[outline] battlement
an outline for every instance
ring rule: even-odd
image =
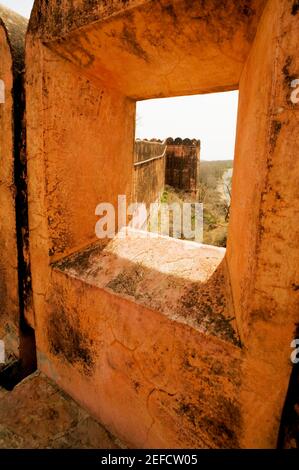
[[[179,137],[173,138],[169,137],[162,142],[160,139],[142,140],[138,139],[135,141],[134,174],[134,194],[133,198],[135,202],[144,202],[148,207],[150,203],[158,201],[166,184],[178,189],[190,193],[196,198],[199,187],[200,157],[200,141],[195,139],[183,139]]]
[[[24,50],[26,22],[0,7],[0,79],[2,83],[0,109],[0,220],[0,340],[7,342],[19,364],[24,365],[33,349],[39,369],[131,448],[275,448],[291,373],[290,344],[296,334],[299,286],[298,103],[291,100],[292,84],[299,71],[298,42],[298,4],[292,0],[193,1],[187,0],[67,0],[36,0],[27,32],[25,61]],[[165,184],[196,193],[200,168],[201,141],[182,137],[134,141],[137,100],[227,91],[239,89],[238,121],[227,250],[160,236],[151,239],[115,223],[117,236],[98,241],[96,229],[99,203],[117,209],[120,194],[129,202],[144,198],[147,204],[157,198]],[[26,67],[26,88],[24,84],[24,63]]]

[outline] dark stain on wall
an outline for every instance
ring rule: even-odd
[[[180,301],[178,312],[179,316],[187,317],[191,315],[195,320],[198,327],[203,331],[214,336],[218,337],[233,344],[238,347],[241,347],[240,340],[232,324],[234,317],[227,314],[229,314],[226,296],[224,288],[225,282],[221,265],[210,278],[207,282],[202,283],[198,282],[190,283],[190,287],[186,288],[185,292]]]
[[[82,329],[80,325],[79,316],[77,311],[71,311],[64,305],[65,303],[58,288],[58,294],[53,304],[54,306],[48,320],[47,330],[50,352],[56,356],[58,356],[73,366],[79,366],[86,375],[92,375],[94,366],[95,355],[92,349],[92,342]]]
[[[204,432],[213,443],[213,447],[218,448],[240,448],[239,440],[241,424],[241,415],[239,405],[229,398],[219,395],[216,400],[217,408],[214,410],[210,410],[210,414],[203,414],[202,400],[201,399],[196,403],[188,402],[186,397],[179,400],[175,411],[183,420],[188,422],[194,433],[199,432]]]
[[[273,120],[272,123],[271,131],[270,142],[271,153],[273,153],[274,149],[275,149],[278,137],[280,132],[282,128],[282,122],[278,120]],[[272,162],[268,161],[267,164],[268,169],[271,169],[273,165]]]
[[[25,57],[25,35],[27,28],[27,20],[2,6],[0,6],[0,24],[4,27],[11,53],[12,61],[13,86],[12,91],[13,102],[12,117],[13,151],[13,181],[11,186],[12,196],[14,200],[17,253],[18,295],[16,310],[18,318],[12,318],[12,312],[9,312],[9,321],[7,325],[13,331],[19,331],[16,338],[19,342],[20,374],[22,378],[36,369],[35,335],[33,330],[27,323],[25,316],[26,309],[32,309],[32,299],[31,276],[29,248],[29,237],[27,175],[26,136],[25,91],[24,81]],[[26,350],[22,347],[26,342]],[[9,294],[7,289],[6,296]]]
[[[299,362],[293,366],[287,394],[282,414],[277,446],[278,448],[299,449]],[[294,334],[294,339],[299,339],[299,325],[297,323]]]
[[[167,138],[166,161],[166,170],[165,183],[175,188],[196,194],[199,186],[200,145],[200,141],[196,140],[176,138],[177,139]]]
[[[80,275],[86,274],[89,270],[92,263],[92,259],[94,255],[97,256],[100,252],[105,247],[109,240],[98,240],[97,243],[93,243],[93,244],[80,251],[66,257],[53,263],[52,266],[53,268],[64,272],[68,270],[73,269]]]
[[[297,14],[299,11],[299,0],[295,0],[292,6],[291,13],[293,16],[297,15]]]
[[[5,268],[0,262],[0,300],[1,298],[0,307],[0,317],[1,325],[3,320],[3,318],[2,317],[6,311],[7,297],[7,285],[5,272]]]
[[[139,43],[137,39],[136,28],[132,25],[128,25],[124,23],[123,29],[121,37],[121,40],[124,46],[128,51],[128,52],[133,53],[133,54],[147,62],[149,62],[149,58],[147,53],[142,47]]]
[[[290,94],[289,89],[292,81],[298,77],[296,75],[291,73],[290,70],[290,68],[293,62],[293,57],[289,56],[288,56],[285,61],[285,63],[282,69],[282,73],[284,77],[284,80],[285,84],[288,88],[289,96]]]

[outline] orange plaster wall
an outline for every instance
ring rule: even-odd
[[[296,324],[298,320],[299,305],[298,288],[299,270],[298,260],[299,256],[298,179],[299,175],[298,162],[298,106],[291,103],[291,76],[299,77],[298,47],[299,17],[292,14],[293,1],[270,0],[265,10],[250,54],[240,81],[240,97],[236,151],[233,182],[231,215],[227,254],[236,315],[241,339],[256,373],[250,376],[244,370],[244,378],[249,381],[248,391],[243,390],[244,396],[242,400],[245,405],[248,424],[246,432],[251,446],[268,436],[275,447],[275,430],[278,426],[287,389],[291,367],[290,356],[291,352],[290,343],[296,336]],[[255,398],[264,396],[264,405],[253,414],[250,408],[255,406],[254,394],[251,399],[247,393],[250,388],[255,389]]]
[[[94,241],[94,211],[96,204],[105,198],[109,201],[131,189],[133,148],[134,104],[121,93],[102,86],[100,77],[110,78],[100,66],[81,72],[76,61],[65,55],[66,48],[59,41],[50,51],[32,35],[28,35],[27,60],[30,65],[27,77],[29,157],[30,234],[39,367],[131,446],[190,447],[274,447],[289,375],[289,346],[296,315],[298,293],[294,288],[298,283],[295,261],[298,257],[296,243],[298,220],[292,199],[296,197],[296,171],[292,165],[294,152],[297,144],[295,129],[296,111],[286,104],[285,72],[295,73],[297,69],[295,45],[297,19],[291,15],[292,1],[269,0],[255,41],[241,78],[240,89],[240,107],[230,237],[227,257],[238,325],[243,343],[242,351],[144,307],[51,269],[50,262]],[[162,82],[154,80],[152,89],[139,80],[138,97],[147,97],[158,92],[175,95],[178,91],[195,92],[199,88],[169,81],[160,88]],[[51,316],[65,328],[71,328],[79,348],[79,359],[65,346],[63,356],[60,340],[51,330]],[[137,64],[121,83],[134,98],[136,72],[142,78],[147,67],[139,69],[137,60],[124,52],[121,64]],[[285,219],[291,233],[283,238]],[[210,81],[204,81],[206,89],[215,90]],[[71,47],[72,54],[77,58],[78,49]],[[118,53],[110,63],[118,64]],[[282,107],[281,116],[277,119],[276,112]],[[101,128],[95,118],[103,118]],[[82,34],[83,47],[88,37]],[[96,28],[91,34],[102,34]],[[221,85],[219,74],[215,83]],[[108,73],[118,73],[117,67]]]
[[[240,97],[231,218],[227,255],[241,335],[245,344],[255,350],[258,356],[270,351],[273,345],[266,346],[265,337],[271,337],[265,323],[277,333],[284,327],[285,340],[292,335],[298,307],[298,293],[296,289],[299,274],[297,260],[299,255],[298,238],[298,171],[297,159],[298,139],[297,124],[299,107],[290,101],[292,76],[299,76],[299,63],[296,53],[299,28],[298,17],[291,14],[292,2],[288,0],[283,2],[271,0],[264,13],[254,44],[243,73],[240,84]],[[266,41],[269,47],[264,47]]]
[[[71,278],[55,270],[52,275],[53,291],[47,301],[44,314],[40,316],[38,354],[39,368],[55,381],[130,447],[184,448],[207,447],[215,448],[240,446],[242,421],[239,409],[240,405],[238,398],[242,358],[240,349],[230,344],[203,334],[184,324],[171,320],[157,311],[146,308],[130,299]]]
[[[11,351],[18,356],[19,301],[18,296],[18,268],[16,238],[15,188],[14,183],[13,110],[13,102],[12,89],[13,85],[12,64],[12,60],[10,48],[5,29],[0,22],[0,79],[4,81],[5,85],[5,103],[0,105],[0,339],[4,340],[7,351]]]
[[[95,207],[102,202],[111,202],[116,205],[118,194],[126,194],[130,199],[133,169],[133,146],[135,103],[119,94],[81,76],[78,71],[45,48],[42,53],[47,66],[42,74],[43,85],[42,102],[40,111],[35,105],[38,95],[38,90],[31,88],[33,74],[28,74],[28,101],[34,108],[35,118],[42,130],[39,149],[42,149],[41,173],[35,168],[30,183],[30,193],[33,198],[42,175],[44,176],[43,187],[44,197],[42,213],[36,214],[31,209],[31,219],[42,217],[45,221],[49,238],[49,257],[59,257],[95,240]],[[29,122],[29,137],[33,130]],[[34,149],[30,147],[29,152],[33,153]]]
[[[31,20],[30,29],[36,36],[40,34],[51,49],[79,67],[88,76],[99,77],[111,87],[136,100],[157,97],[224,91],[237,88],[244,63],[255,35],[257,24],[265,4],[265,0],[242,0],[237,2],[213,0],[206,2],[184,0],[122,1],[96,2],[93,6],[72,0],[68,6],[57,6],[54,1],[47,5],[40,1],[36,2]],[[61,19],[61,26],[57,26],[57,18]]]

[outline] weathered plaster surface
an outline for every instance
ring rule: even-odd
[[[18,185],[15,173],[20,158],[22,117],[24,106],[21,95],[22,81],[21,75],[24,68],[24,45],[27,23],[25,19],[0,6],[0,78],[5,84],[5,102],[0,104],[0,338],[6,342],[7,358],[11,352],[18,356],[20,335],[19,334],[20,313],[19,292],[19,261],[17,223]]]
[[[69,396],[59,389],[55,383],[39,372],[32,375],[21,383],[11,392],[5,392],[0,387],[0,448],[19,449],[76,449],[80,448],[91,449],[114,449],[118,448],[116,441],[107,431],[72,400]]]
[[[298,26],[293,0],[269,0],[256,30],[265,2],[190,2],[186,1],[122,3],[118,2],[72,2],[68,5],[36,1],[27,42],[28,149],[29,163],[30,239],[39,367],[114,432],[132,447],[275,447],[281,414],[290,374],[289,347],[298,317],[298,279],[297,148],[297,109],[288,100],[290,78],[298,73],[296,49]],[[116,202],[118,194],[126,194],[130,200],[132,187],[135,99],[231,89],[240,87],[240,105],[233,191],[232,216],[227,257],[214,257],[207,248],[194,257],[178,256],[177,248],[165,248],[158,258],[143,242],[124,245],[115,241],[108,247],[99,250],[95,238],[95,207],[100,202]],[[54,27],[53,11],[61,12],[60,34]],[[228,324],[235,334],[226,335]],[[184,272],[195,279],[186,280]]]

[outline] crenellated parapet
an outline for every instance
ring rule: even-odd
[[[190,192],[196,195],[198,191],[199,185],[200,161],[200,140],[185,138],[183,139],[179,137],[174,139],[170,137],[166,140],[167,145],[166,156],[166,170],[165,183],[178,189]]]
[[[164,154],[166,147],[166,142],[158,139],[150,139],[152,140],[144,139],[136,139],[135,143],[134,160],[135,164],[139,162],[145,161],[162,156]]]
[[[135,141],[134,164],[134,201],[139,202],[145,202],[147,205],[158,200],[165,186],[169,185],[177,189],[189,192],[196,196],[199,186],[200,152],[200,140],[179,137],[175,138],[169,137],[163,141],[158,139],[138,139]]]

